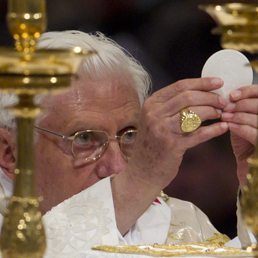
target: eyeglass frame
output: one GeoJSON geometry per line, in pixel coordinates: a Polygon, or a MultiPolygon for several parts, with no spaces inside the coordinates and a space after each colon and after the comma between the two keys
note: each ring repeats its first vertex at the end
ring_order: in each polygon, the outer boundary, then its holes
{"type": "Polygon", "coordinates": [[[108,136],[108,140],[100,147],[107,145],[105,149],[102,154],[100,154],[96,157],[91,160],[87,160],[87,156],[86,158],[80,158],[86,160],[86,163],[90,163],[92,160],[93,162],[95,161],[101,157],[102,157],[106,150],[110,142],[110,140],[117,140],[119,144],[120,149],[123,157],[126,161],[129,161],[130,157],[128,159],[124,154],[121,145],[121,140],[126,133],[131,133],[129,132],[137,133],[137,130],[133,129],[130,129],[126,131],[120,136],[116,135],[114,136],[110,136],[106,131],[100,130],[96,130],[90,129],[76,132],[74,135],[70,136],[66,136],[49,130],[38,126],[34,126],[34,128],[60,137],[64,139],[71,140],[72,142],[72,148],[71,146],[72,153],[75,158],[79,158],[74,154],[73,147],[73,145],[75,137],[80,133],[85,132],[100,132],[104,133],[108,136]]]}

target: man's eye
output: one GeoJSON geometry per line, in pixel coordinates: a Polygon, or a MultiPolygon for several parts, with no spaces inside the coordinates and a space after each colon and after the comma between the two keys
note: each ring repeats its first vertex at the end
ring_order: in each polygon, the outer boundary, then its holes
{"type": "Polygon", "coordinates": [[[83,133],[79,133],[78,136],[77,134],[74,140],[75,143],[79,145],[87,145],[91,143],[92,139],[92,133],[88,132],[81,132],[83,133]]]}
{"type": "Polygon", "coordinates": [[[128,142],[126,143],[130,143],[134,142],[136,136],[136,132],[126,132],[123,136],[122,142],[123,141],[124,143],[128,142]]]}

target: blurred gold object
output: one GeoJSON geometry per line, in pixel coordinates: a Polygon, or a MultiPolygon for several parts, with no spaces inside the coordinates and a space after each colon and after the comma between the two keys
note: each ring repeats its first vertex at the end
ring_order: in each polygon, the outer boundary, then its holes
{"type": "Polygon", "coordinates": [[[18,95],[19,103],[12,107],[8,107],[15,113],[17,128],[17,168],[15,169],[14,192],[9,201],[9,205],[6,212],[1,232],[0,246],[3,258],[42,258],[45,252],[46,244],[44,229],[41,219],[41,213],[39,207],[41,197],[37,197],[35,186],[34,159],[34,149],[33,136],[34,122],[41,109],[35,104],[33,99],[36,94],[44,94],[61,91],[68,87],[72,80],[76,78],[76,72],[81,62],[86,56],[91,55],[95,51],[85,51],[78,47],[71,50],[36,50],[36,40],[46,28],[45,0],[9,0],[7,19],[9,29],[16,42],[15,45],[17,50],[5,48],[0,48],[0,93],[12,93],[18,95]]]}
{"type": "Polygon", "coordinates": [[[176,256],[189,257],[189,255],[194,257],[198,256],[206,256],[219,257],[228,257],[226,256],[234,257],[232,256],[241,257],[252,257],[247,251],[242,250],[238,248],[228,247],[222,245],[209,243],[200,243],[166,244],[158,244],[156,243],[152,245],[151,244],[147,245],[115,245],[117,246],[105,245],[92,247],[92,250],[101,251],[112,253],[137,254],[148,255],[152,257],[174,257],[176,256]]]}
{"type": "MultiPolygon", "coordinates": [[[[251,53],[258,53],[258,5],[253,4],[233,3],[232,4],[199,6],[200,9],[206,11],[214,19],[218,26],[211,32],[221,34],[221,44],[223,48],[229,48],[241,51],[247,51],[251,53]]],[[[242,188],[242,195],[241,202],[243,219],[248,228],[251,230],[258,243],[258,139],[257,141],[253,157],[248,159],[249,172],[248,172],[246,185],[242,188]]],[[[253,251],[257,258],[258,256],[258,244],[252,244],[252,246],[247,248],[248,252],[253,251]]],[[[254,61],[250,64],[258,74],[258,61],[254,61]]]]}
{"type": "Polygon", "coordinates": [[[203,10],[209,14],[214,20],[217,24],[219,26],[212,30],[212,34],[221,34],[221,47],[226,48],[234,49],[240,51],[247,51],[251,53],[256,53],[258,50],[258,5],[251,4],[237,3],[229,3],[222,5],[200,5],[199,9],[203,10]]]}
{"type": "MultiPolygon", "coordinates": [[[[249,171],[248,175],[247,176],[247,182],[245,186],[243,188],[241,201],[243,218],[245,223],[254,235],[257,241],[258,239],[258,154],[256,149],[256,152],[253,158],[248,159],[249,171]]],[[[257,244],[253,244],[252,247],[253,251],[258,255],[258,248],[257,244]]]]}
{"type": "Polygon", "coordinates": [[[36,40],[46,28],[46,9],[45,0],[36,0],[32,1],[26,0],[20,1],[22,0],[8,0],[8,4],[7,23],[9,30],[16,42],[16,47],[18,51],[21,51],[26,53],[34,51],[36,46],[36,40]]]}

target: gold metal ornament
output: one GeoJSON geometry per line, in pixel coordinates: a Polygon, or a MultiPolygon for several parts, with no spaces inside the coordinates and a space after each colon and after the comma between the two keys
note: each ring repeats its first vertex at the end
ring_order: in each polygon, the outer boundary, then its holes
{"type": "Polygon", "coordinates": [[[9,0],[7,18],[9,30],[16,42],[16,50],[7,48],[0,48],[0,93],[11,93],[16,94],[19,100],[17,105],[8,108],[14,112],[17,128],[17,154],[13,196],[10,198],[8,207],[6,211],[1,232],[0,246],[2,254],[2,258],[42,258],[44,254],[46,246],[46,240],[39,206],[42,198],[37,196],[35,185],[34,158],[34,144],[33,140],[34,126],[34,122],[41,109],[34,102],[34,96],[37,94],[46,94],[65,90],[76,77],[76,73],[82,60],[95,52],[93,51],[85,51],[77,47],[71,50],[36,50],[36,42],[39,37],[46,27],[45,0],[9,0]]]}
{"type": "Polygon", "coordinates": [[[163,200],[165,202],[169,200],[169,196],[162,191],[161,191],[159,195],[159,198],[160,196],[163,200]]]}
{"type": "Polygon", "coordinates": [[[199,116],[195,113],[194,112],[187,109],[182,109],[180,112],[180,123],[182,131],[187,132],[187,133],[195,131],[201,124],[201,120],[199,116]]]}
{"type": "Polygon", "coordinates": [[[141,255],[148,255],[152,257],[184,257],[188,257],[193,256],[193,257],[205,255],[215,257],[221,256],[226,257],[228,256],[233,257],[233,256],[238,257],[248,257],[251,255],[246,251],[242,250],[238,248],[228,247],[219,244],[211,243],[187,243],[179,244],[181,243],[175,244],[157,244],[150,245],[152,244],[142,245],[116,245],[118,246],[105,245],[92,247],[92,250],[102,251],[112,253],[136,254],[141,255]]]}
{"type": "Polygon", "coordinates": [[[257,53],[258,49],[258,6],[254,4],[234,3],[226,3],[221,5],[199,5],[199,9],[203,10],[209,14],[214,20],[218,26],[212,30],[213,34],[221,35],[221,46],[224,48],[234,49],[240,51],[247,51],[251,53],[257,53]]]}
{"type": "MultiPolygon", "coordinates": [[[[248,159],[249,172],[247,176],[247,182],[245,186],[243,187],[241,200],[242,214],[244,221],[246,225],[251,231],[254,235],[257,241],[258,239],[258,153],[257,150],[253,158],[248,159]]],[[[257,255],[256,257],[258,257],[258,245],[254,244],[250,247],[252,247],[252,251],[257,255]]]]}

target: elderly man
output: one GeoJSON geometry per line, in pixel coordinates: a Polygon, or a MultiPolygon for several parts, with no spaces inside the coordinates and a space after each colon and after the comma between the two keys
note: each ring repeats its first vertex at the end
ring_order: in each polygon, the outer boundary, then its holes
{"type": "MultiPolygon", "coordinates": [[[[159,196],[160,191],[170,183],[176,176],[184,154],[187,149],[224,133],[229,129],[232,134],[231,140],[238,166],[237,172],[241,185],[244,184],[247,167],[247,159],[252,153],[256,138],[257,124],[257,91],[255,86],[245,86],[231,93],[230,104],[222,97],[209,91],[222,87],[223,81],[218,78],[187,79],[165,87],[146,99],[150,88],[150,78],[141,65],[125,52],[116,44],[101,34],[91,35],[74,31],[73,32],[47,33],[43,34],[39,42],[38,48],[70,48],[76,46],[96,49],[98,54],[84,61],[79,74],[81,79],[74,82],[69,90],[62,94],[39,98],[40,104],[48,109],[39,118],[36,128],[35,158],[36,182],[37,191],[44,199],[41,206],[48,238],[48,253],[61,253],[70,257],[97,244],[132,244],[161,242],[199,242],[211,237],[217,232],[203,213],[192,204],[171,198],[165,203],[159,196]],[[204,127],[188,128],[189,124],[184,124],[183,131],[180,125],[180,115],[183,120],[189,116],[203,121],[222,117],[222,121],[204,127]]],[[[14,178],[15,156],[14,126],[10,116],[1,115],[0,142],[0,165],[5,175],[10,179],[14,178]]],[[[2,97],[2,106],[12,102],[12,97],[2,97]]]]}

